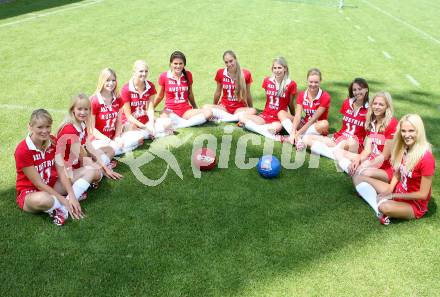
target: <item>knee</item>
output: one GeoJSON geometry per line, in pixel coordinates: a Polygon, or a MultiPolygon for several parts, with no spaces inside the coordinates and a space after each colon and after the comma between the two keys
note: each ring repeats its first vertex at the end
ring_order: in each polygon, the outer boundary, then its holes
{"type": "Polygon", "coordinates": [[[387,201],[379,205],[379,208],[378,208],[381,213],[387,216],[392,212],[392,207],[391,203],[390,203],[387,201]]]}
{"type": "Polygon", "coordinates": [[[274,122],[272,125],[274,131],[279,132],[282,128],[282,126],[280,122],[274,122]]]}
{"type": "Polygon", "coordinates": [[[286,117],[287,119],[287,112],[283,110],[282,110],[278,112],[277,115],[280,120],[281,121],[285,119],[286,117]]]}
{"type": "Polygon", "coordinates": [[[255,108],[251,107],[246,111],[246,114],[253,115],[257,114],[257,110],[255,108]]]}
{"type": "Polygon", "coordinates": [[[203,108],[203,113],[206,119],[209,119],[213,117],[213,115],[212,110],[205,108],[203,108]]]}
{"type": "Polygon", "coordinates": [[[245,115],[247,114],[243,114],[239,115],[239,122],[246,123],[248,119],[249,118],[245,115]]]}
{"type": "Polygon", "coordinates": [[[315,125],[316,129],[316,131],[322,135],[324,135],[328,134],[329,128],[329,124],[327,120],[320,120],[322,121],[318,121],[315,125]]]}

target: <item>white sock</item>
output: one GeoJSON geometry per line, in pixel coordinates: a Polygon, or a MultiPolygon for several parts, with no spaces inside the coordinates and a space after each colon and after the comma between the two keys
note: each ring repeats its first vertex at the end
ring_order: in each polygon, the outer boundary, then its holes
{"type": "Polygon", "coordinates": [[[202,113],[201,113],[194,116],[187,120],[189,125],[192,126],[200,125],[206,122],[207,121],[204,114],[202,113]]]}
{"type": "Polygon", "coordinates": [[[275,135],[269,131],[269,129],[270,125],[259,125],[250,120],[245,124],[245,126],[247,129],[262,135],[268,138],[275,140],[275,135]]]}
{"type": "Polygon", "coordinates": [[[56,209],[61,208],[62,206],[62,205],[55,196],[52,196],[53,200],[53,204],[52,207],[45,211],[45,212],[50,214],[51,213],[56,209]]]}
{"type": "Polygon", "coordinates": [[[312,124],[306,131],[304,134],[305,135],[320,135],[320,133],[318,133],[315,127],[315,124],[312,124]]]}
{"type": "Polygon", "coordinates": [[[338,164],[341,169],[348,174],[348,169],[351,163],[351,161],[350,160],[346,158],[342,158],[342,159],[338,161],[338,164]]]}
{"type": "Polygon", "coordinates": [[[123,149],[119,147],[115,141],[111,141],[109,145],[113,150],[115,152],[115,156],[117,156],[122,154],[125,152],[122,150],[123,149]]]}
{"type": "Polygon", "coordinates": [[[239,116],[245,113],[244,111],[233,114],[228,113],[228,112],[221,109],[215,108],[212,109],[213,115],[214,117],[221,121],[226,122],[238,122],[239,120],[239,116]]]}
{"type": "Polygon", "coordinates": [[[313,153],[321,155],[333,160],[335,159],[332,148],[328,147],[327,145],[323,143],[318,140],[314,142],[310,149],[313,153]]]}
{"type": "Polygon", "coordinates": [[[284,128],[289,135],[291,134],[292,130],[293,124],[291,120],[287,118],[288,119],[284,119],[281,123],[284,128]]]}
{"type": "Polygon", "coordinates": [[[124,146],[123,151],[125,152],[133,150],[139,146],[139,142],[144,138],[144,131],[147,132],[144,130],[142,131],[128,131],[124,133],[121,137],[122,138],[124,142],[124,146]]]}
{"type": "Polygon", "coordinates": [[[109,157],[104,153],[100,155],[101,161],[106,165],[110,164],[111,161],[109,157]]]}
{"type": "Polygon", "coordinates": [[[377,193],[375,189],[369,183],[365,182],[362,182],[356,186],[356,189],[360,196],[372,207],[376,214],[377,216],[379,213],[377,202],[377,193]]]}
{"type": "Polygon", "coordinates": [[[79,201],[82,194],[87,191],[87,190],[90,186],[90,183],[85,180],[86,179],[80,178],[72,185],[72,188],[75,195],[75,198],[79,201]]]}
{"type": "Polygon", "coordinates": [[[180,117],[173,113],[170,113],[169,116],[170,120],[171,118],[172,126],[174,129],[190,127],[189,126],[188,120],[184,119],[185,118],[180,117]]]}

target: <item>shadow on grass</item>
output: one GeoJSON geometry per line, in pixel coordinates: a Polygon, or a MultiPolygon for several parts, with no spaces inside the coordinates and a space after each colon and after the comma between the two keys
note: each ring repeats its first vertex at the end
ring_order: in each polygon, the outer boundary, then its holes
{"type": "Polygon", "coordinates": [[[13,1],[0,4],[0,20],[14,17],[25,14],[32,13],[36,13],[39,11],[53,8],[83,1],[84,0],[51,0],[53,1],[47,0],[16,0],[18,1],[13,1]]]}
{"type": "MultiPolygon", "coordinates": [[[[81,290],[83,296],[105,296],[110,292],[115,296],[222,296],[253,295],[246,290],[272,281],[276,276],[297,275],[307,272],[312,263],[347,246],[364,243],[372,233],[377,234],[385,231],[376,221],[371,210],[355,195],[350,179],[335,170],[333,162],[321,159],[319,169],[307,169],[308,162],[297,170],[283,170],[280,178],[269,180],[259,178],[256,169],[242,170],[233,165],[238,138],[245,133],[236,128],[228,168],[203,173],[201,179],[193,178],[190,164],[191,142],[174,151],[184,176],[183,181],[173,173],[169,174],[164,182],[156,187],[145,187],[131,175],[129,168],[122,164],[116,169],[126,177],[118,182],[104,180],[98,189],[90,192],[88,200],[81,204],[87,212],[87,218],[79,222],[68,222],[64,228],[58,228],[43,221],[46,217],[19,213],[13,202],[4,204],[0,223],[4,239],[0,244],[3,279],[0,289],[9,296],[29,296],[37,288],[40,295],[50,296],[61,289],[67,297],[81,290]]],[[[146,174],[163,173],[165,163],[158,159],[146,164],[141,170],[146,174]]],[[[262,154],[262,145],[248,144],[247,158],[259,158],[262,154]]],[[[12,188],[0,193],[1,197],[16,197],[12,188]]],[[[275,144],[275,154],[280,155],[281,146],[275,144]]],[[[142,146],[140,153],[147,148],[142,146]]]]}

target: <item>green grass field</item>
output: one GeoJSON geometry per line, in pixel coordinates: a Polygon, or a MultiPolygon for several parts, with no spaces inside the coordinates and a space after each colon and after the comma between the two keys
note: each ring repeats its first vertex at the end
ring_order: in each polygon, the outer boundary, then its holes
{"type": "MultiPolygon", "coordinates": [[[[228,168],[218,168],[194,179],[190,157],[194,138],[203,133],[217,136],[219,149],[225,125],[212,123],[202,127],[181,130],[178,139],[190,138],[188,142],[172,150],[182,170],[183,180],[170,169],[164,181],[156,187],[145,187],[122,161],[117,169],[126,177],[120,182],[103,181],[98,190],[92,190],[83,206],[88,216],[80,222],[69,221],[63,229],[53,226],[45,215],[32,215],[19,211],[15,203],[15,169],[13,153],[18,142],[26,135],[28,118],[34,108],[44,107],[53,111],[55,130],[72,95],[80,92],[93,93],[100,70],[108,65],[116,70],[120,86],[130,78],[133,61],[144,58],[150,66],[150,80],[157,83],[158,74],[167,69],[169,54],[178,48],[187,55],[187,68],[193,72],[195,97],[199,104],[210,103],[215,89],[214,73],[223,63],[221,57],[224,50],[233,48],[238,54],[241,65],[253,73],[252,91],[256,108],[263,108],[265,99],[261,87],[262,78],[269,75],[272,58],[282,54],[289,63],[292,78],[304,89],[307,69],[318,66],[323,72],[323,86],[331,95],[330,123],[332,132],[340,127],[339,107],[346,95],[349,82],[360,75],[369,81],[371,93],[387,89],[393,96],[396,116],[416,111],[422,116],[437,159],[440,142],[440,79],[437,72],[440,66],[439,2],[424,0],[348,0],[343,11],[337,8],[338,1],[238,0],[211,1],[193,0],[167,1],[131,0],[62,1],[22,0],[0,5],[0,117],[1,161],[0,182],[0,291],[2,296],[387,296],[438,296],[440,291],[440,218],[437,207],[440,190],[437,173],[434,181],[429,213],[419,221],[393,223],[387,227],[381,226],[374,217],[373,212],[356,194],[349,178],[336,170],[332,162],[322,158],[318,169],[308,169],[308,152],[305,165],[295,170],[284,169],[276,180],[261,179],[255,169],[238,169],[234,162],[237,143],[245,131],[234,129],[228,168]]],[[[166,168],[165,162],[157,158],[140,168],[143,174],[152,179],[160,178],[166,168]]],[[[248,145],[246,158],[257,158],[263,155],[263,138],[260,145],[248,145]]],[[[157,145],[148,141],[135,155],[140,157],[157,145]]],[[[275,143],[274,154],[279,156],[283,146],[275,143]]]]}

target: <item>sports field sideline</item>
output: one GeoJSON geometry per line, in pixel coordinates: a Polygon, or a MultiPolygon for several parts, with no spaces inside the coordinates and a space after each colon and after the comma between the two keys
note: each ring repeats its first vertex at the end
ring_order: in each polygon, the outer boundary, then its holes
{"type": "MultiPolygon", "coordinates": [[[[317,169],[308,168],[309,152],[304,166],[294,170],[283,169],[280,177],[274,180],[261,179],[254,168],[247,170],[238,169],[234,162],[238,139],[247,132],[235,127],[228,168],[218,168],[195,178],[190,165],[193,140],[200,134],[213,134],[220,142],[227,124],[213,123],[180,131],[176,138],[189,140],[171,151],[179,162],[183,179],[170,169],[162,183],[155,187],[144,186],[122,160],[117,170],[125,176],[120,182],[103,181],[98,190],[89,192],[89,199],[82,205],[88,217],[80,222],[69,221],[62,229],[52,226],[45,215],[30,215],[18,210],[15,201],[15,173],[13,153],[18,142],[26,135],[29,117],[32,109],[45,107],[53,114],[55,130],[63,118],[70,97],[80,92],[93,94],[100,69],[111,67],[116,70],[120,87],[131,77],[133,61],[144,58],[150,66],[150,80],[156,84],[159,74],[168,69],[169,54],[178,49],[187,54],[187,67],[194,75],[194,94],[198,105],[211,102],[215,88],[214,76],[217,69],[223,67],[222,52],[231,48],[238,54],[241,65],[253,73],[252,91],[255,107],[262,109],[266,98],[260,86],[263,78],[270,75],[271,59],[282,54],[289,63],[291,77],[304,89],[307,69],[318,66],[323,74],[322,86],[332,97],[329,120],[331,133],[339,129],[341,120],[338,110],[347,93],[348,84],[358,75],[368,80],[372,93],[386,89],[393,96],[397,118],[414,111],[422,116],[435,156],[439,157],[440,81],[436,71],[440,66],[439,3],[434,1],[346,0],[344,9],[338,9],[339,1],[324,0],[306,1],[282,0],[168,1],[118,0],[56,1],[24,0],[0,4],[0,84],[3,90],[0,100],[1,143],[0,200],[0,290],[3,296],[357,296],[437,296],[440,289],[439,215],[436,209],[440,190],[437,172],[434,180],[429,213],[419,221],[395,222],[385,228],[378,224],[371,210],[356,194],[350,179],[336,170],[332,161],[322,158],[317,169]]],[[[161,178],[167,164],[158,157],[140,168],[143,175],[151,179],[161,178]]],[[[260,145],[248,145],[246,158],[259,158],[263,153],[264,140],[260,145]]],[[[134,155],[140,157],[156,145],[148,140],[134,155]]],[[[282,144],[274,144],[274,155],[281,155],[282,144]]]]}

